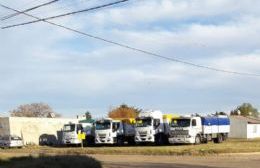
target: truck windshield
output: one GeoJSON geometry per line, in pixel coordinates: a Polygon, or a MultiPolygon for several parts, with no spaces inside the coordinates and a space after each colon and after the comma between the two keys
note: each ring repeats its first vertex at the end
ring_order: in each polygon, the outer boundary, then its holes
{"type": "Polygon", "coordinates": [[[136,121],[136,127],[145,127],[152,126],[152,119],[150,118],[138,118],[136,121]]]}
{"type": "Polygon", "coordinates": [[[171,125],[171,127],[189,127],[190,125],[190,119],[173,119],[171,125]]]}
{"type": "Polygon", "coordinates": [[[70,124],[68,125],[64,125],[63,131],[66,132],[71,132],[75,131],[75,124],[70,124]]]}
{"type": "Polygon", "coordinates": [[[97,121],[96,124],[96,130],[104,130],[112,128],[111,127],[111,121],[107,120],[103,121],[97,121]]]}

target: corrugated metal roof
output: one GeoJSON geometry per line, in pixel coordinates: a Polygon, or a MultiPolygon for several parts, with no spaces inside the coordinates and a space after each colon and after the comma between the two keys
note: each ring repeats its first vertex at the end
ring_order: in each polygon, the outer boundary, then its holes
{"type": "Polygon", "coordinates": [[[260,124],[260,119],[258,118],[249,117],[241,116],[230,116],[233,118],[237,118],[237,119],[245,121],[249,124],[260,124]]]}

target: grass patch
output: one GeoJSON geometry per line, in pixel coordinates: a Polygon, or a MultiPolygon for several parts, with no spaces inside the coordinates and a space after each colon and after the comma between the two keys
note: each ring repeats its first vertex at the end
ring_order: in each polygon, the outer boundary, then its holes
{"type": "Polygon", "coordinates": [[[78,155],[97,154],[120,155],[179,155],[210,155],[228,153],[243,153],[256,152],[260,152],[260,139],[248,140],[236,139],[232,139],[220,144],[208,143],[209,144],[194,145],[186,145],[154,146],[131,146],[133,147],[128,146],[124,147],[106,146],[100,147],[89,147],[81,149],[82,148],[63,148],[43,147],[37,146],[27,147],[23,149],[9,149],[0,151],[0,159],[2,155],[8,154],[12,154],[12,153],[16,155],[21,154],[27,154],[27,155],[32,153],[39,154],[43,153],[46,154],[72,155],[78,155]]]}
{"type": "Polygon", "coordinates": [[[69,155],[51,156],[46,156],[42,155],[37,157],[29,156],[11,158],[3,160],[0,160],[0,167],[3,168],[37,168],[35,167],[42,168],[92,168],[102,168],[101,163],[90,157],[84,156],[69,155]]]}

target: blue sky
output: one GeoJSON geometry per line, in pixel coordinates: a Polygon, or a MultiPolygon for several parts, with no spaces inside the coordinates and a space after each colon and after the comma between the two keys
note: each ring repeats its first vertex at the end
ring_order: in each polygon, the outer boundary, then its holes
{"type": "MultiPolygon", "coordinates": [[[[260,78],[226,74],[192,67],[178,63],[171,62],[152,57],[89,38],[43,23],[29,25],[10,29],[0,30],[0,112],[5,115],[10,110],[21,104],[36,102],[45,102],[52,106],[54,110],[66,117],[73,117],[88,110],[92,112],[94,116],[104,116],[112,108],[124,103],[144,109],[159,109],[166,113],[176,113],[180,114],[199,113],[205,114],[217,111],[229,111],[244,102],[249,102],[260,109],[260,78]]],[[[52,21],[78,30],[157,53],[169,57],[182,59],[191,62],[228,70],[260,74],[260,1],[253,0],[132,0],[130,2],[100,10],[53,20],[52,21]]],[[[46,17],[67,12],[87,8],[101,3],[96,0],[61,0],[57,3],[34,11],[29,13],[41,17],[46,17]]],[[[49,0],[0,0],[3,4],[22,10],[41,3],[47,2],[49,0]]],[[[23,16],[19,16],[1,23],[1,26],[28,21],[33,19],[23,16]]],[[[0,8],[0,17],[10,13],[10,11],[0,8]]],[[[103,3],[114,2],[110,0],[104,0],[103,3]]]]}

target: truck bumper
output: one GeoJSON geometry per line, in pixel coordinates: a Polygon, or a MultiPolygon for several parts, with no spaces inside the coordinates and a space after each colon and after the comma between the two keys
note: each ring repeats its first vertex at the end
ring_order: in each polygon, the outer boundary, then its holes
{"type": "Polygon", "coordinates": [[[138,143],[148,143],[146,142],[150,143],[154,143],[155,141],[154,136],[152,135],[148,135],[146,136],[135,136],[135,142],[138,143]]]}
{"type": "Polygon", "coordinates": [[[114,142],[113,138],[95,138],[95,144],[114,144],[117,142],[114,142]]]}
{"type": "Polygon", "coordinates": [[[195,138],[187,138],[184,137],[180,138],[169,138],[169,143],[174,144],[191,144],[195,143],[195,138]]]}
{"type": "Polygon", "coordinates": [[[70,139],[68,140],[64,140],[63,139],[62,144],[67,145],[65,144],[70,145],[76,145],[81,144],[81,141],[77,139],[70,139]]]}

